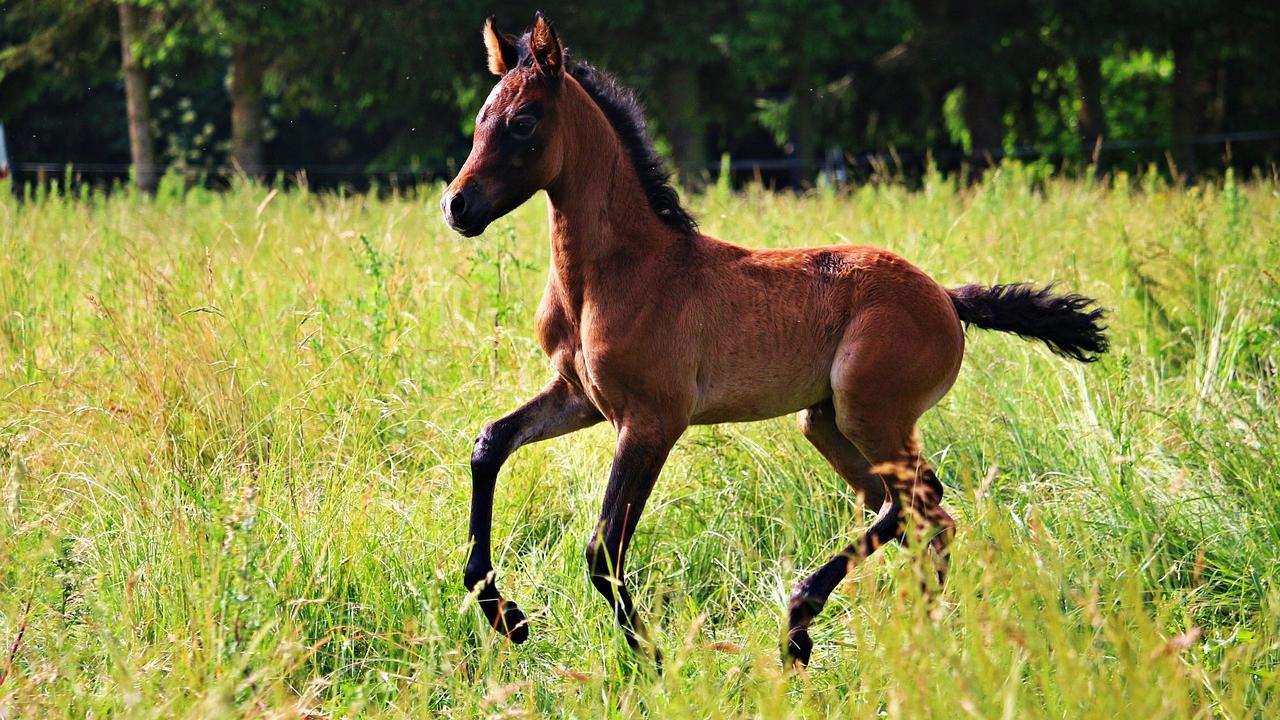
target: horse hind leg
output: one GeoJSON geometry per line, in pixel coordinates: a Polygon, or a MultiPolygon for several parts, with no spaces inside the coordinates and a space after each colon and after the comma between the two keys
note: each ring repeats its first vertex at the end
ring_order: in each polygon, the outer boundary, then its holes
{"type": "MultiPolygon", "coordinates": [[[[918,432],[913,429],[905,448],[896,458],[877,464],[875,470],[883,474],[892,494],[901,498],[900,506],[905,510],[901,539],[907,542],[924,541],[935,573],[938,591],[945,585],[949,564],[949,547],[955,533],[956,521],[941,505],[944,488],[930,464],[923,458],[918,439],[918,432]]],[[[923,576],[921,582],[925,594],[933,596],[934,590],[923,576]]]]}
{"type": "Polygon", "coordinates": [[[881,545],[898,538],[897,527],[898,506],[888,502],[887,486],[882,478],[872,471],[871,463],[841,432],[836,422],[834,404],[829,400],[806,409],[797,415],[797,425],[804,436],[823,456],[835,471],[851,485],[864,507],[878,510],[876,520],[857,542],[849,546],[814,573],[798,584],[791,597],[788,615],[788,633],[783,655],[792,661],[807,664],[811,654],[812,644],[807,628],[821,611],[830,594],[850,570],[853,564],[870,555],[881,545]]]}
{"type": "MultiPolygon", "coordinates": [[[[873,477],[881,484],[882,502],[875,520],[859,539],[845,548],[797,586],[790,601],[785,657],[795,663],[808,665],[813,645],[808,629],[834,590],[854,566],[891,541],[909,542],[913,538],[928,538],[940,587],[945,580],[948,545],[956,523],[941,506],[942,486],[933,470],[922,457],[912,421],[905,431],[893,432],[891,423],[877,426],[878,430],[866,431],[848,427],[841,429],[841,435],[866,463],[866,468],[854,484],[855,488],[871,486],[873,477]]],[[[847,449],[833,442],[826,448],[839,450],[830,454],[819,447],[837,469],[852,467],[836,463],[853,457],[847,449]]],[[[801,420],[802,428],[823,416],[811,414],[801,420]]],[[[824,434],[819,441],[832,440],[824,434]]]]}
{"type": "Polygon", "coordinates": [[[787,639],[783,660],[804,665],[809,663],[813,646],[808,630],[813,621],[822,610],[833,591],[855,565],[866,559],[880,547],[902,537],[901,505],[894,496],[888,496],[882,504],[875,520],[856,542],[849,545],[797,585],[791,597],[789,606],[787,639]]]}
{"type": "Polygon", "coordinates": [[[803,435],[823,456],[835,471],[850,485],[866,508],[875,511],[881,507],[886,497],[886,486],[882,478],[871,471],[871,464],[856,446],[842,434],[836,422],[834,404],[828,400],[800,412],[797,418],[797,425],[803,435]]]}
{"type": "Polygon", "coordinates": [[[963,357],[964,337],[948,295],[930,281],[910,295],[910,312],[903,307],[860,326],[843,341],[831,371],[835,421],[842,434],[872,463],[872,471],[884,478],[891,497],[897,496],[904,513],[903,540],[922,540],[932,552],[939,588],[946,578],[949,542],[954,534],[955,521],[941,506],[943,486],[922,453],[917,426],[920,416],[945,395],[955,381],[963,357]]]}
{"type": "MultiPolygon", "coordinates": [[[[887,485],[881,475],[873,471],[872,465],[854,443],[844,436],[836,422],[834,405],[830,400],[801,411],[797,419],[798,427],[838,474],[848,482],[866,508],[875,510],[881,508],[887,496],[887,485]]],[[[902,460],[909,470],[912,515],[921,519],[917,523],[917,528],[932,535],[928,546],[936,553],[939,575],[939,586],[945,583],[947,547],[954,532],[955,521],[941,506],[943,486],[929,463],[921,457],[917,434],[913,430],[902,460]]],[[[894,473],[894,463],[890,464],[886,469],[894,473]]],[[[904,532],[897,540],[907,539],[904,532]]]]}

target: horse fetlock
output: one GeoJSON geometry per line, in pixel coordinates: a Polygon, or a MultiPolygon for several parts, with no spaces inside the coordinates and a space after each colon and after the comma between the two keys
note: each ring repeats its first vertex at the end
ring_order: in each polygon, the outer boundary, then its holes
{"type": "Polygon", "coordinates": [[[483,586],[482,589],[493,587],[493,567],[487,564],[473,564],[469,563],[464,569],[463,576],[463,581],[464,587],[468,592],[475,591],[478,587],[483,586]]]}
{"type": "Polygon", "coordinates": [[[612,598],[615,592],[615,589],[620,583],[608,573],[602,573],[590,572],[589,579],[593,587],[607,598],[612,598]]]}
{"type": "Polygon", "coordinates": [[[491,620],[495,629],[507,637],[515,644],[520,644],[526,641],[529,636],[528,618],[515,602],[503,599],[499,599],[498,604],[499,611],[491,620]]]}
{"type": "MultiPolygon", "coordinates": [[[[490,574],[480,575],[474,584],[469,583],[469,589],[473,590],[480,585],[477,603],[491,627],[517,644],[524,642],[529,636],[527,617],[515,602],[504,598],[497,590],[492,581],[490,574]]],[[[475,578],[468,575],[468,581],[475,578]]]]}
{"type": "Polygon", "coordinates": [[[789,613],[790,625],[794,629],[805,625],[822,611],[828,598],[810,594],[805,588],[798,588],[790,598],[789,613]]]}

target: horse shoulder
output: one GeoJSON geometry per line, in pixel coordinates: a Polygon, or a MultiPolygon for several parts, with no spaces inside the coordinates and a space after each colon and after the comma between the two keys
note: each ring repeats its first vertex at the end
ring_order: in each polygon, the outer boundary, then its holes
{"type": "Polygon", "coordinates": [[[539,305],[535,319],[535,331],[540,346],[558,372],[567,379],[576,383],[577,379],[576,364],[577,357],[580,353],[582,343],[578,319],[572,313],[570,303],[563,290],[553,283],[549,283],[539,305]]]}

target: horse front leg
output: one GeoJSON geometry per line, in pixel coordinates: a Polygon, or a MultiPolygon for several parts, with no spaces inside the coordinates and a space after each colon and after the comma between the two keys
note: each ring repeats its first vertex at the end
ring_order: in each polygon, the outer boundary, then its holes
{"type": "Polygon", "coordinates": [[[528,638],[527,618],[515,603],[505,600],[497,589],[491,557],[491,531],[494,494],[498,472],[506,459],[521,446],[566,434],[593,425],[604,418],[584,395],[562,378],[556,378],[535,397],[513,412],[485,426],[475,443],[471,460],[472,490],[469,531],[470,549],[463,577],[466,590],[477,593],[477,601],[490,625],[517,644],[528,638]]]}
{"type": "Polygon", "coordinates": [[[624,569],[627,550],[648,498],[671,449],[684,429],[684,424],[664,422],[656,417],[642,420],[625,421],[620,424],[617,447],[597,527],[586,548],[586,559],[592,584],[610,604],[630,646],[639,652],[646,645],[659,661],[660,655],[645,632],[636,612],[633,600],[624,582],[624,569]]]}

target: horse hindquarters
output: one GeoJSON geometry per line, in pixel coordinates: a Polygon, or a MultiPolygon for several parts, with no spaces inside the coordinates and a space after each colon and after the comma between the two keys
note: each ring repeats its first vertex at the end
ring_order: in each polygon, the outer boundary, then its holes
{"type": "Polygon", "coordinates": [[[801,418],[801,428],[839,473],[854,486],[864,500],[882,499],[875,522],[863,535],[798,585],[791,599],[786,656],[807,665],[813,644],[806,630],[849,569],[889,541],[930,537],[929,544],[934,551],[939,584],[945,581],[947,547],[956,521],[941,507],[942,485],[922,454],[915,423],[921,415],[944,395],[956,378],[963,353],[963,331],[943,289],[926,285],[921,292],[897,304],[875,304],[855,317],[842,340],[831,369],[832,402],[809,409],[801,418]]]}

